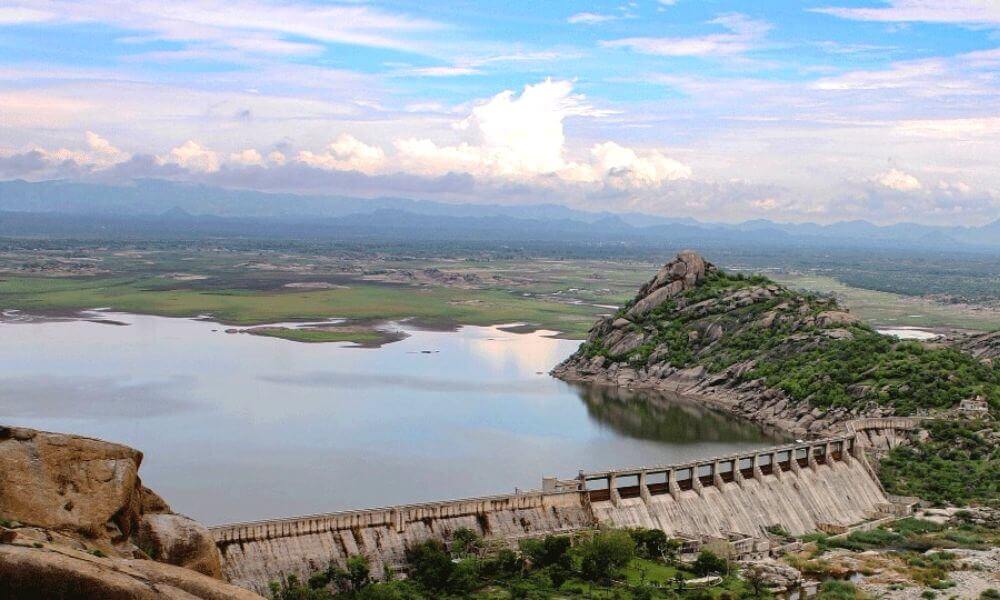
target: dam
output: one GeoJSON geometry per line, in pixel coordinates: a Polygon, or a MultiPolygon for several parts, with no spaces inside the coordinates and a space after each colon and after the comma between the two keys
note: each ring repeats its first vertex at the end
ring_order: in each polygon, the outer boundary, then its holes
{"type": "MultiPolygon", "coordinates": [[[[350,555],[363,554],[370,559],[372,574],[405,573],[406,547],[432,537],[448,542],[457,529],[467,528],[496,543],[514,545],[520,539],[575,532],[603,526],[657,528],[673,537],[695,540],[724,539],[767,552],[767,528],[780,527],[794,535],[821,530],[839,530],[892,514],[894,509],[866,459],[861,427],[850,434],[684,463],[578,474],[572,479],[544,478],[541,489],[496,496],[407,505],[218,526],[210,529],[223,558],[224,575],[233,583],[265,594],[268,583],[293,573],[303,580],[313,573],[327,568],[332,561],[343,564],[350,555]]],[[[878,424],[883,432],[892,425],[878,424]]]]}

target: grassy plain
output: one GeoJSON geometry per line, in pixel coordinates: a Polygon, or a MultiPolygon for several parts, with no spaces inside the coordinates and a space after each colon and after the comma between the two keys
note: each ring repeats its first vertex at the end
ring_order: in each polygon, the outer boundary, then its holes
{"type": "MultiPolygon", "coordinates": [[[[271,290],[232,289],[193,289],[163,284],[159,279],[7,277],[0,282],[0,307],[46,313],[104,307],[117,311],[179,317],[209,315],[226,324],[247,325],[340,318],[363,321],[413,319],[428,326],[451,327],[461,324],[484,325],[514,322],[527,322],[542,328],[557,330],[569,337],[581,337],[602,309],[589,305],[578,305],[496,289],[467,289],[441,286],[419,287],[358,281],[350,285],[331,289],[307,290],[282,288],[271,290]]],[[[298,332],[281,336],[306,341],[369,341],[377,334],[373,330],[315,334],[308,340],[300,339],[298,332]]]]}
{"type": "Polygon", "coordinates": [[[359,344],[372,345],[381,343],[386,336],[380,335],[378,331],[322,329],[310,329],[279,327],[258,327],[247,330],[249,334],[267,337],[272,337],[291,341],[309,343],[338,342],[354,342],[359,344]]]}
{"type": "MultiPolygon", "coordinates": [[[[377,321],[412,319],[419,324],[447,329],[461,324],[482,325],[517,322],[561,332],[562,337],[581,339],[598,314],[611,312],[633,296],[636,290],[660,265],[648,261],[583,258],[566,259],[511,257],[482,253],[467,257],[420,257],[398,253],[204,249],[182,250],[88,248],[0,253],[0,308],[42,313],[63,313],[101,307],[127,312],[179,317],[207,315],[224,323],[241,326],[341,318],[359,326],[349,330],[328,331],[300,330],[274,331],[265,334],[298,341],[353,341],[369,344],[380,334],[370,326],[377,321]]],[[[835,294],[856,313],[871,324],[956,327],[983,330],[1000,329],[1000,313],[853,288],[825,276],[780,276],[776,278],[796,287],[835,294]]]]}
{"type": "Polygon", "coordinates": [[[852,287],[830,277],[813,275],[768,274],[771,278],[789,287],[834,295],[845,306],[871,325],[888,326],[939,327],[989,331],[1000,329],[1000,311],[960,304],[944,304],[917,297],[904,296],[897,294],[852,287]]]}

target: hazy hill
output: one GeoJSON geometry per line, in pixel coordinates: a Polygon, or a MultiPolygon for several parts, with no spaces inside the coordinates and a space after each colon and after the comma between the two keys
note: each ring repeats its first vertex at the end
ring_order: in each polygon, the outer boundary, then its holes
{"type": "Polygon", "coordinates": [[[587,212],[555,204],[518,205],[456,204],[398,198],[363,199],[338,196],[310,196],[227,189],[159,180],[140,180],[127,187],[62,181],[28,182],[19,180],[0,182],[0,235],[18,237],[123,237],[127,238],[213,236],[420,240],[424,239],[517,241],[532,240],[652,244],[672,243],[690,245],[718,242],[810,247],[827,246],[987,250],[1000,248],[1000,220],[981,227],[940,227],[912,224],[878,226],[861,220],[826,225],[780,223],[756,219],[738,224],[706,223],[687,218],[672,218],[634,213],[587,212]]]}

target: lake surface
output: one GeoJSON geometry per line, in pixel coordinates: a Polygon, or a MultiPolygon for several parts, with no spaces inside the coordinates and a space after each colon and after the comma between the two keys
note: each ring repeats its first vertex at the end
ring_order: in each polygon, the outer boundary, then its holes
{"type": "Polygon", "coordinates": [[[340,344],[307,344],[241,334],[224,334],[225,327],[209,321],[104,313],[100,316],[126,325],[76,320],[0,324],[0,423],[86,435],[131,445],[146,453],[140,476],[176,509],[208,524],[491,494],[540,486],[542,476],[572,477],[578,471],[672,462],[774,444],[777,440],[756,427],[704,409],[689,402],[658,397],[654,405],[631,393],[569,385],[547,376],[548,370],[575,350],[578,342],[550,338],[543,332],[515,334],[488,327],[465,327],[457,332],[408,331],[410,338],[375,349],[359,349],[340,344]]]}

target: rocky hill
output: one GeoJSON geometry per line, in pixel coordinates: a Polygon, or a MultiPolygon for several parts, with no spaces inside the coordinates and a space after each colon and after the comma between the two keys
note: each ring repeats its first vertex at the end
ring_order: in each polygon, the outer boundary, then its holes
{"type": "Polygon", "coordinates": [[[222,582],[220,556],[208,529],[187,517],[174,513],[160,497],[141,484],[138,472],[143,453],[125,446],[79,436],[0,426],[0,598],[72,598],[76,599],[149,598],[260,599],[258,595],[222,582]]]}
{"type": "Polygon", "coordinates": [[[793,291],[762,277],[727,274],[689,250],[663,266],[618,313],[597,322],[577,352],[555,368],[552,375],[564,379],[638,388],[657,388],[698,395],[706,401],[751,419],[771,424],[799,436],[828,433],[849,420],[863,416],[907,415],[951,411],[964,399],[986,398],[992,413],[1000,412],[1000,370],[988,360],[980,360],[952,348],[929,348],[915,342],[904,342],[878,334],[830,299],[793,291]]]}

